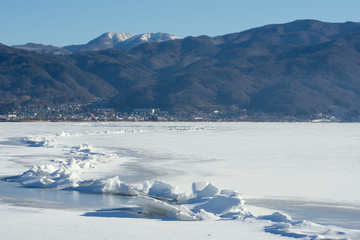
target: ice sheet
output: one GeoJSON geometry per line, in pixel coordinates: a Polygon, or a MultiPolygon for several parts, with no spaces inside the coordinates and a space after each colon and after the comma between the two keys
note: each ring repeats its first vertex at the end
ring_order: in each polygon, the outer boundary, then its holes
{"type": "Polygon", "coordinates": [[[279,199],[298,198],[315,201],[341,204],[345,206],[359,206],[360,199],[359,188],[359,146],[360,141],[359,124],[224,123],[220,124],[207,123],[28,123],[0,124],[3,133],[0,137],[0,153],[2,158],[0,174],[4,176],[21,175],[18,181],[26,186],[70,190],[138,196],[133,208],[135,212],[139,209],[148,215],[184,220],[240,219],[262,225],[265,232],[291,237],[342,239],[346,237],[359,238],[358,232],[334,227],[327,227],[307,221],[295,221],[290,218],[276,218],[285,215],[279,212],[275,218],[274,213],[261,216],[256,216],[246,209],[243,198],[248,196],[262,198],[275,197],[279,199]],[[235,192],[241,192],[243,196],[235,192]]]}

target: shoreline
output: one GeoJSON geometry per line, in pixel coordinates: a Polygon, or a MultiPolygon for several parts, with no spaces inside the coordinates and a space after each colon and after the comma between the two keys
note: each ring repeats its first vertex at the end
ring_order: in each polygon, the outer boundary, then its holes
{"type": "Polygon", "coordinates": [[[71,122],[86,123],[123,123],[121,122],[128,123],[143,123],[141,122],[148,123],[179,123],[183,122],[204,123],[360,123],[360,121],[333,121],[325,119],[313,119],[315,120],[289,121],[285,120],[273,121],[253,121],[249,120],[239,121],[205,121],[187,120],[181,121],[183,120],[169,121],[130,121],[126,120],[122,121],[109,120],[111,121],[101,120],[95,120],[91,121],[81,120],[63,120],[59,121],[49,120],[0,120],[0,123],[7,122],[11,122],[15,123],[22,122],[37,122],[42,123],[40,122],[47,123],[60,123],[62,122],[67,123],[71,122]]]}

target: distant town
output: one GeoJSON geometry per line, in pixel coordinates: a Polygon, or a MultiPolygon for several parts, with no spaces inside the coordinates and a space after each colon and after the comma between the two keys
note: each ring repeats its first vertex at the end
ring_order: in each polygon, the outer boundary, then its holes
{"type": "Polygon", "coordinates": [[[244,109],[231,112],[224,112],[216,110],[205,112],[197,112],[175,111],[172,112],[164,111],[158,108],[143,108],[133,109],[127,112],[120,112],[116,111],[112,108],[108,107],[108,102],[99,102],[85,104],[77,104],[61,105],[49,107],[29,106],[21,106],[17,109],[10,112],[0,114],[0,121],[16,122],[21,121],[49,121],[53,122],[68,121],[131,121],[135,122],[148,121],[193,121],[216,122],[237,122],[244,121],[267,122],[279,122],[283,121],[290,122],[307,122],[311,121],[316,122],[360,122],[360,117],[349,115],[343,109],[335,108],[331,114],[324,114],[320,113],[309,116],[301,116],[297,117],[291,116],[284,116],[276,113],[272,114],[244,109]]]}

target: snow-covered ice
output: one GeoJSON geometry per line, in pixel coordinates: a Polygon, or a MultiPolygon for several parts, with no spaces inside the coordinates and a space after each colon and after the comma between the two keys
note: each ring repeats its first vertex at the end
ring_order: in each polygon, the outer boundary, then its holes
{"type": "MultiPolygon", "coordinates": [[[[83,232],[77,238],[90,239],[102,236],[112,240],[119,236],[130,237],[136,236],[141,239],[161,239],[210,238],[285,239],[301,238],[308,239],[360,239],[360,226],[357,230],[313,222],[308,219],[294,219],[287,213],[276,210],[277,205],[256,204],[256,202],[291,201],[315,202],[321,205],[339,206],[360,212],[360,166],[359,162],[360,124],[269,123],[0,123],[0,177],[19,183],[26,187],[95,194],[100,197],[104,194],[127,199],[126,204],[104,209],[100,206],[66,209],[44,207],[49,205],[31,200],[32,206],[25,205],[31,201],[25,195],[23,203],[9,194],[0,190],[0,210],[2,217],[0,231],[0,239],[21,238],[23,233],[37,239],[46,239],[36,235],[37,226],[31,224],[22,231],[15,230],[22,227],[15,219],[21,215],[23,223],[35,218],[43,223],[47,234],[56,234],[71,224],[83,232]],[[137,228],[139,224],[145,228],[152,229],[158,234],[146,234],[137,228]],[[66,222],[56,221],[45,223],[44,219],[52,220],[57,217],[65,219],[72,218],[66,222]],[[83,224],[91,225],[101,233],[93,234],[94,230],[79,226],[83,224]],[[126,230],[117,229],[124,225],[126,230]],[[247,205],[246,199],[254,205],[247,205]],[[109,233],[114,227],[118,230],[109,233]]],[[[345,219],[343,226],[347,227],[345,219]]]]}

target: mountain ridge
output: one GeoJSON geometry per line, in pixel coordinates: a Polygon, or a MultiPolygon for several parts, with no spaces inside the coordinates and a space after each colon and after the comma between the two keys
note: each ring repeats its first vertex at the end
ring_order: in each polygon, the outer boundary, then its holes
{"type": "Polygon", "coordinates": [[[98,98],[109,98],[114,96],[118,93],[114,88],[95,75],[80,69],[73,64],[69,60],[61,56],[41,54],[20,49],[11,48],[4,45],[0,45],[0,109],[12,108],[21,105],[31,105],[48,106],[60,104],[91,102],[98,98]]]}
{"type": "Polygon", "coordinates": [[[112,107],[122,111],[130,111],[135,108],[159,108],[170,111],[178,110],[193,111],[236,111],[240,109],[250,109],[264,112],[295,116],[321,113],[330,113],[335,108],[342,108],[350,114],[360,115],[360,27],[360,23],[349,22],[341,23],[329,23],[312,20],[299,20],[282,24],[272,24],[240,32],[213,37],[204,36],[183,38],[170,41],[142,43],[126,51],[113,48],[97,51],[80,52],[62,57],[65,61],[83,72],[102,80],[116,91],[109,99],[112,107]]]}
{"type": "Polygon", "coordinates": [[[181,39],[181,37],[166,33],[152,33],[134,34],[130,33],[110,32],[106,32],[84,44],[74,45],[69,45],[62,47],[57,47],[50,45],[46,45],[33,43],[29,43],[22,45],[15,45],[11,47],[30,51],[34,51],[38,53],[47,53],[59,55],[67,55],[78,52],[87,51],[96,51],[114,48],[125,50],[129,50],[143,43],[148,42],[160,42],[172,40],[177,39],[181,39]]]}

